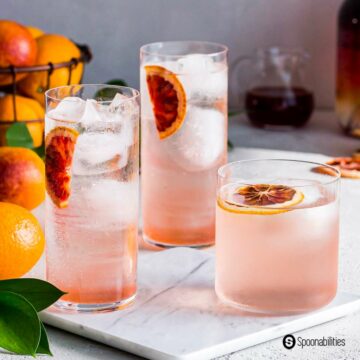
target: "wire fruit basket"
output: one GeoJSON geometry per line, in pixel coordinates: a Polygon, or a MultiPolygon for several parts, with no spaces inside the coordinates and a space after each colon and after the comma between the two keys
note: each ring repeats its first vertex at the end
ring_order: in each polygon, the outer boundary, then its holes
{"type": "MultiPolygon", "coordinates": [[[[12,95],[12,103],[14,118],[0,121],[0,146],[5,145],[6,140],[4,135],[9,127],[18,121],[17,110],[16,97],[19,93],[17,87],[16,75],[25,73],[30,74],[36,72],[46,72],[46,86],[45,90],[49,89],[51,77],[55,70],[62,68],[68,68],[68,76],[67,83],[62,85],[68,85],[71,83],[72,73],[79,63],[85,64],[90,62],[92,58],[92,54],[89,46],[82,44],[76,44],[80,51],[80,56],[77,58],[72,58],[68,61],[64,62],[56,63],[49,62],[48,64],[25,67],[17,67],[13,66],[5,67],[0,67],[0,75],[5,74],[11,75],[12,79],[11,84],[0,87],[0,91],[8,95],[12,95]]],[[[40,118],[38,119],[31,119],[21,120],[21,122],[26,124],[43,123],[45,119],[40,118]]],[[[81,84],[84,71],[84,66],[83,69],[80,82],[81,84]]]]}

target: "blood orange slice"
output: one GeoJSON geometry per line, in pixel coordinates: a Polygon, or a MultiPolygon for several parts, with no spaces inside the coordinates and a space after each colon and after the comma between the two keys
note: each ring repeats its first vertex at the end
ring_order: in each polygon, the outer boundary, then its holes
{"type": "Polygon", "coordinates": [[[152,102],[156,125],[160,138],[163,139],[175,133],[181,126],[185,118],[186,112],[186,95],[183,86],[175,74],[163,67],[154,65],[145,66],[147,84],[151,101],[152,102]]]}
{"type": "Polygon", "coordinates": [[[60,208],[64,208],[67,206],[70,195],[70,184],[71,178],[70,169],[72,162],[76,142],[78,134],[76,130],[64,127],[56,127],[47,134],[45,141],[45,161],[46,165],[45,169],[46,177],[46,186],[47,192],[56,206],[60,208]]]}
{"type": "Polygon", "coordinates": [[[290,208],[300,203],[304,198],[303,193],[289,186],[273,184],[256,184],[254,185],[243,186],[227,194],[226,199],[219,199],[218,202],[219,206],[225,210],[232,212],[246,214],[268,215],[281,213],[289,211],[290,208]]]}

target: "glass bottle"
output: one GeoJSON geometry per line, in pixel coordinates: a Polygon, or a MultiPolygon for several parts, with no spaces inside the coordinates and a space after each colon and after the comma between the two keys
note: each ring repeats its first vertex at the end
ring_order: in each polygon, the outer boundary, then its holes
{"type": "Polygon", "coordinates": [[[360,2],[357,0],[345,0],[340,8],[338,16],[337,75],[336,104],[336,110],[339,121],[345,132],[350,135],[360,137],[360,45],[360,2]]]}

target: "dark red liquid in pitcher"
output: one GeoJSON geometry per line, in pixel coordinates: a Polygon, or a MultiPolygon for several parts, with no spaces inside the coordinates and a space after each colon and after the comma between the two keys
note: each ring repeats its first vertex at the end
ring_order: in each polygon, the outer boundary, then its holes
{"type": "Polygon", "coordinates": [[[299,127],[304,125],[309,119],[314,107],[314,98],[312,92],[300,87],[293,87],[289,88],[283,87],[257,87],[250,90],[246,93],[245,104],[246,112],[250,120],[255,126],[262,127],[269,125],[280,126],[290,126],[299,127]]]}

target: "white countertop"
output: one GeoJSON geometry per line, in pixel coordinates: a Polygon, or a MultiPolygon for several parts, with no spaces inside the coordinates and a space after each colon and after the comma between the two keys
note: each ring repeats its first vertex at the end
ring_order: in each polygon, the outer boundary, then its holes
{"type": "MultiPolygon", "coordinates": [[[[229,137],[235,146],[264,148],[308,152],[322,153],[328,155],[350,155],[356,148],[360,148],[360,140],[350,138],[343,136],[337,125],[333,114],[329,112],[317,112],[309,124],[307,128],[290,131],[266,131],[250,127],[244,118],[232,118],[229,128],[229,137]]],[[[360,312],[301,332],[296,335],[305,338],[315,338],[330,337],[345,338],[346,347],[307,347],[302,349],[297,346],[291,350],[286,350],[282,344],[282,339],[278,339],[222,357],[221,360],[256,359],[314,359],[319,360],[346,359],[360,359],[360,312]]],[[[341,233],[339,286],[341,290],[360,294],[360,232],[356,231],[360,216],[360,181],[354,193],[354,181],[348,180],[342,183],[342,192],[348,192],[351,185],[353,197],[341,202],[341,233]]],[[[51,348],[56,360],[83,360],[100,359],[104,360],[127,359],[141,359],[138,357],[51,327],[47,326],[51,348]]],[[[259,150],[251,150],[246,153],[249,157],[262,156],[263,152],[259,150]]],[[[14,360],[13,356],[0,353],[0,360],[14,360]]],[[[19,360],[28,359],[28,357],[18,356],[19,360]]],[[[273,153],[277,158],[281,153],[273,153]]]]}

